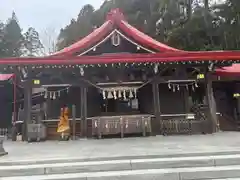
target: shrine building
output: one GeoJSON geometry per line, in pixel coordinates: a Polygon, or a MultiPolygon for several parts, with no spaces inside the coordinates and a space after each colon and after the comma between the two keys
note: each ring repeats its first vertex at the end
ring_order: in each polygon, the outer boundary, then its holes
{"type": "Polygon", "coordinates": [[[40,121],[47,129],[47,139],[56,139],[58,135],[56,130],[61,108],[65,106],[70,108],[71,135],[78,137],[101,138],[105,136],[115,136],[123,137],[131,135],[138,135],[142,136],[164,134],[175,134],[213,133],[218,131],[220,127],[219,121],[221,113],[218,109],[226,109],[218,103],[222,100],[217,98],[215,92],[225,92],[228,87],[236,87],[237,93],[237,77],[228,72],[240,62],[240,51],[185,51],[168,46],[153,39],[129,24],[120,9],[114,9],[109,12],[103,25],[96,29],[86,37],[67,47],[49,56],[43,57],[0,58],[1,72],[15,74],[16,82],[24,89],[24,99],[22,104],[15,101],[13,122],[19,121],[19,111],[23,112],[22,122],[24,139],[27,140],[27,125],[33,123],[33,107],[38,104],[43,114],[40,121]],[[33,91],[40,88],[37,98],[33,98],[33,91]]]}

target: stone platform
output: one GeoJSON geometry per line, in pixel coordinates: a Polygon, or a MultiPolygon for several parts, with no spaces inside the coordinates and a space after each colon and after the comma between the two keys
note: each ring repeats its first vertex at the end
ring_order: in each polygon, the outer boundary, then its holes
{"type": "Polygon", "coordinates": [[[207,135],[171,136],[143,137],[118,139],[85,140],[87,139],[63,142],[55,141],[49,141],[37,143],[16,142],[8,141],[4,141],[4,148],[9,154],[0,158],[0,161],[14,161],[54,159],[76,159],[121,158],[128,157],[151,156],[170,156],[178,154],[183,154],[187,155],[189,154],[204,153],[227,152],[233,152],[235,151],[240,153],[240,132],[223,132],[215,134],[207,135]]]}
{"type": "Polygon", "coordinates": [[[124,180],[132,180],[136,179],[151,180],[161,179],[166,180],[194,180],[199,179],[203,180],[208,179],[224,179],[231,178],[238,179],[240,176],[240,141],[238,137],[240,133],[234,132],[226,132],[210,135],[174,136],[162,137],[164,136],[141,138],[111,139],[95,140],[83,140],[64,142],[51,141],[39,143],[34,143],[30,144],[22,142],[6,142],[5,146],[10,155],[0,158],[0,179],[7,180],[36,179],[40,180],[53,179],[59,179],[107,180],[121,179],[124,180]]]}

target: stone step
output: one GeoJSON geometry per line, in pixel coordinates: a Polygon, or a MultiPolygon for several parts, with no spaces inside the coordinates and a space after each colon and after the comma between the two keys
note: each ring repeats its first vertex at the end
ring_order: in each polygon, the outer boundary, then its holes
{"type": "Polygon", "coordinates": [[[19,156],[19,160],[0,159],[0,166],[7,166],[24,165],[43,164],[51,164],[62,163],[81,162],[104,161],[121,160],[125,160],[144,159],[157,159],[185,157],[204,157],[211,156],[230,155],[236,155],[240,154],[240,151],[224,151],[222,152],[213,152],[197,153],[177,154],[157,155],[128,156],[115,157],[89,158],[85,159],[76,157],[72,158],[65,158],[61,157],[57,158],[56,157],[52,158],[45,158],[37,159],[33,158],[27,159],[20,159],[21,157],[20,158],[19,156]]]}
{"type": "Polygon", "coordinates": [[[82,180],[128,180],[160,180],[158,179],[165,180],[208,180],[213,179],[217,180],[221,179],[222,180],[226,179],[235,180],[240,179],[240,166],[239,165],[235,166],[230,166],[208,167],[201,167],[181,168],[153,169],[135,170],[113,171],[100,172],[76,173],[68,173],[70,174],[63,173],[51,175],[18,176],[12,177],[4,177],[0,180],[27,180],[31,179],[36,180],[82,180]]]}
{"type": "Polygon", "coordinates": [[[66,173],[91,173],[96,172],[127,171],[139,171],[143,170],[155,169],[160,171],[166,169],[173,171],[174,169],[185,168],[185,170],[193,168],[211,168],[230,167],[240,168],[240,154],[230,155],[201,156],[172,157],[160,158],[125,159],[98,161],[82,161],[59,163],[54,163],[36,164],[33,162],[32,164],[16,165],[0,165],[0,177],[16,176],[37,175],[50,175],[66,173]]]}

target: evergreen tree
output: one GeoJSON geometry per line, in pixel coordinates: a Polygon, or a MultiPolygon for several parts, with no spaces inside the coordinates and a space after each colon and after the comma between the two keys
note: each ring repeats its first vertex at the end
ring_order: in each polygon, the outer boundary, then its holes
{"type": "Polygon", "coordinates": [[[4,24],[0,22],[0,58],[4,56],[4,38],[3,40],[4,36],[4,24]]]}
{"type": "Polygon", "coordinates": [[[60,34],[58,38],[58,44],[57,42],[58,49],[61,49],[72,44],[82,38],[86,36],[91,32],[94,30],[94,25],[92,21],[93,20],[94,10],[93,6],[89,5],[85,5],[80,11],[80,12],[76,20],[74,19],[72,19],[70,25],[69,25],[60,31],[60,34]]]}
{"type": "Polygon", "coordinates": [[[24,56],[38,56],[38,55],[41,51],[43,48],[43,46],[39,38],[39,34],[34,28],[30,27],[27,31],[27,32],[24,33],[24,46],[23,48],[24,56]]]}
{"type": "Polygon", "coordinates": [[[123,12],[128,22],[140,30],[156,39],[161,41],[174,47],[186,50],[205,50],[228,49],[240,49],[240,0],[226,0],[222,1],[216,0],[106,0],[100,8],[96,11],[95,11],[87,6],[82,9],[77,20],[72,20],[71,22],[66,28],[62,29],[59,38],[60,42],[57,47],[61,49],[84,37],[92,31],[92,27],[99,26],[103,23],[108,12],[114,8],[120,8],[123,12]]]}
{"type": "Polygon", "coordinates": [[[4,51],[3,56],[6,57],[17,57],[21,56],[22,52],[21,51],[23,43],[23,37],[21,33],[21,29],[18,23],[18,21],[15,13],[13,11],[12,16],[4,27],[3,31],[3,37],[4,51]]]}

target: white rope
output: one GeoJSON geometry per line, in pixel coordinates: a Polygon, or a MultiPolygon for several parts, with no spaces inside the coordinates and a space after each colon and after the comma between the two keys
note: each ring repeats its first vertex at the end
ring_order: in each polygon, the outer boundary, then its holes
{"type": "Polygon", "coordinates": [[[140,47],[140,48],[145,50],[146,51],[151,53],[155,53],[155,52],[148,49],[144,47],[137,43],[136,43],[121,33],[120,31],[116,30],[117,33],[122,37],[134,45],[140,47]]]}
{"type": "MultiPolygon", "coordinates": [[[[39,92],[39,94],[37,95],[32,96],[32,99],[34,99],[41,96],[45,96],[44,95],[46,92],[46,91],[44,92],[39,92]]],[[[53,92],[57,93],[55,92],[61,92],[66,90],[70,88],[71,87],[68,87],[60,90],[54,91],[47,91],[47,94],[48,93],[55,93],[53,92]]],[[[20,99],[15,102],[19,102],[24,101],[24,98],[20,99]]],[[[12,105],[14,102],[13,100],[12,105]]]]}
{"type": "Polygon", "coordinates": [[[127,37],[126,36],[116,29],[114,30],[106,37],[101,41],[95,45],[90,48],[79,55],[77,56],[82,56],[91,51],[95,49],[102,44],[107,40],[115,33],[119,34],[120,36],[134,45],[141,48],[142,49],[143,49],[148,52],[152,53],[156,53],[155,52],[148,49],[133,41],[127,37]]]}

